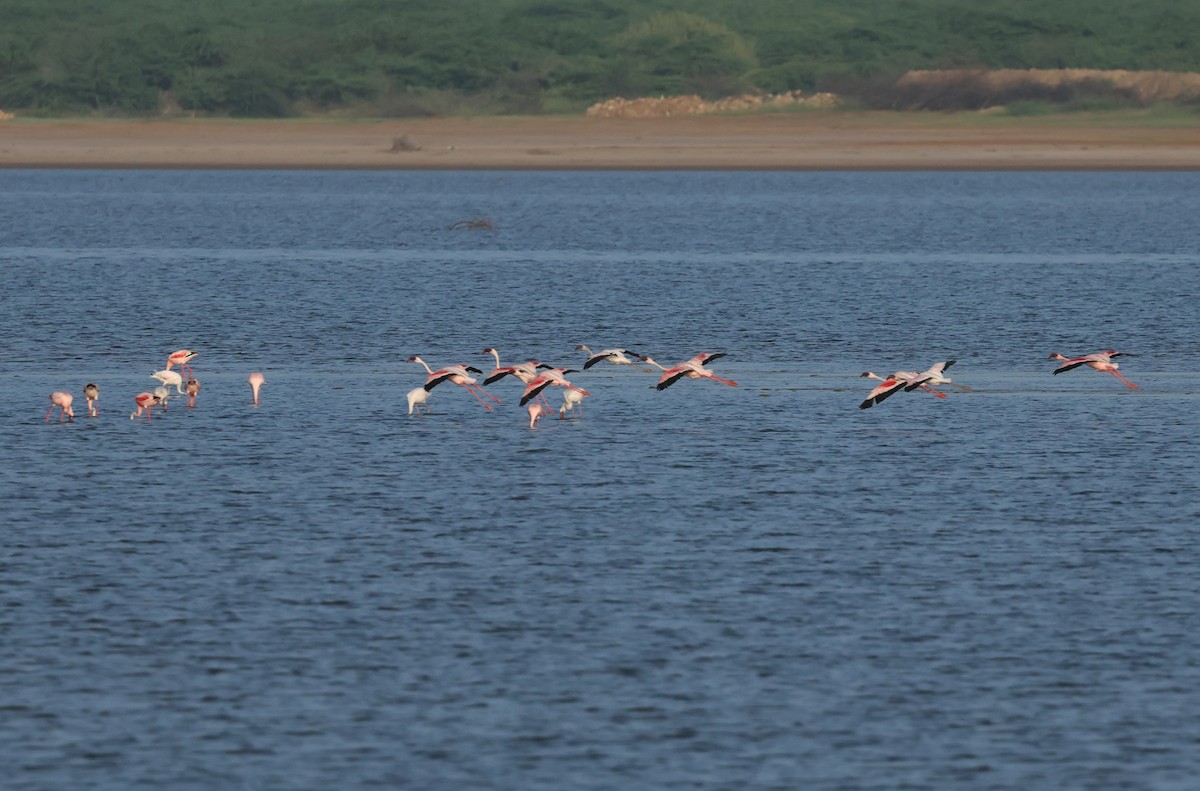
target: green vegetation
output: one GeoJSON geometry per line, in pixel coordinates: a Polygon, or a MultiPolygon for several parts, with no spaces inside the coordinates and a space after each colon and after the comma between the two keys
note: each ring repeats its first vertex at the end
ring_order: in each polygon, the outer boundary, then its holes
{"type": "Polygon", "coordinates": [[[746,91],[829,90],[858,98],[867,106],[887,106],[881,90],[910,68],[1075,68],[1200,71],[1200,4],[1165,0],[971,0],[462,0],[0,0],[0,108],[44,115],[75,114],[150,115],[165,111],[252,117],[323,113],[393,117],[425,114],[566,112],[609,97],[694,93],[710,98],[746,91]]]}

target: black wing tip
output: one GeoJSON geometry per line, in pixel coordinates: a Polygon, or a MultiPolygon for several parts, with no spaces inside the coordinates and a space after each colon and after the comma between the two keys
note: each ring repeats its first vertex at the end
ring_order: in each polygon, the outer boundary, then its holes
{"type": "Polygon", "coordinates": [[[599,357],[594,357],[585,362],[583,366],[583,370],[587,370],[591,367],[595,365],[605,358],[599,357]]]}

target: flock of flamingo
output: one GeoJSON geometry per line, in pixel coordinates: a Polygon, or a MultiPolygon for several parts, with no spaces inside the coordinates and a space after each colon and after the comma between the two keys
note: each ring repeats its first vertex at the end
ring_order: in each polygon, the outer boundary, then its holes
{"type": "MultiPolygon", "coordinates": [[[[556,367],[533,360],[513,365],[502,365],[499,352],[490,346],[479,353],[494,357],[495,368],[480,381],[471,374],[484,375],[478,367],[461,364],[449,365],[435,370],[419,356],[410,356],[406,361],[421,365],[427,374],[424,384],[407,392],[408,414],[428,410],[428,400],[434,388],[446,382],[462,387],[490,412],[501,400],[482,388],[510,376],[525,385],[519,403],[527,409],[530,428],[536,429],[542,417],[555,412],[544,395],[550,387],[562,388],[563,400],[557,411],[559,418],[582,416],[582,400],[591,393],[566,379],[566,375],[579,371],[563,367],[556,367]]],[[[655,388],[661,391],[683,379],[707,379],[736,388],[737,382],[718,376],[705,366],[726,354],[722,353],[702,353],[669,367],[663,366],[650,357],[626,349],[612,348],[594,352],[584,344],[575,349],[588,354],[581,370],[587,370],[602,362],[623,366],[649,365],[662,371],[655,388]]],[[[166,412],[172,385],[178,394],[188,396],[188,406],[194,408],[201,386],[189,364],[198,354],[185,348],[169,355],[165,369],[150,374],[161,385],[152,392],[140,392],[134,398],[135,408],[129,419],[144,415],[148,421],[155,406],[166,412]],[[178,364],[180,372],[172,370],[178,364]]],[[[936,363],[924,371],[897,371],[885,377],[866,370],[859,377],[880,380],[858,407],[865,410],[879,404],[896,393],[920,390],[941,399],[948,395],[936,388],[943,385],[968,390],[972,388],[954,382],[944,374],[957,360],[951,359],[936,363]]],[[[1070,359],[1056,352],[1047,357],[1062,363],[1053,371],[1055,375],[1084,366],[1113,375],[1130,389],[1137,390],[1138,386],[1124,377],[1112,359],[1125,353],[1109,350],[1070,359]]],[[[73,395],[65,390],[50,393],[51,406],[44,417],[47,423],[56,408],[60,410],[59,421],[74,420],[73,395]]],[[[89,382],[83,390],[88,406],[88,417],[98,417],[99,387],[89,382]]],[[[260,390],[265,381],[263,374],[255,370],[248,377],[255,407],[260,403],[260,390]]]]}
{"type": "MultiPolygon", "coordinates": [[[[177,394],[188,396],[188,407],[194,407],[202,386],[189,364],[199,354],[184,348],[168,355],[166,366],[163,370],[152,372],[150,378],[161,383],[154,391],[140,392],[134,396],[135,409],[130,416],[131,420],[143,415],[147,420],[151,420],[154,406],[165,412],[172,394],[169,387],[174,386],[177,394]],[[179,372],[172,370],[177,364],[180,368],[179,372]]],[[[66,419],[73,422],[75,416],[73,408],[74,395],[66,391],[53,391],[49,397],[51,405],[44,418],[47,423],[56,408],[60,410],[59,423],[66,419]]],[[[99,387],[94,383],[87,383],[82,390],[88,406],[88,417],[98,417],[99,387]]],[[[248,382],[251,388],[253,405],[258,406],[260,402],[260,390],[265,381],[264,375],[256,370],[249,375],[248,382]]]]}

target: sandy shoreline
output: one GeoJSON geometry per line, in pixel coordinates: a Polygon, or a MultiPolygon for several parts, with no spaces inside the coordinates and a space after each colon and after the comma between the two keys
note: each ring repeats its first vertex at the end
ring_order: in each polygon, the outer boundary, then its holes
{"type": "Polygon", "coordinates": [[[220,120],[64,121],[13,120],[0,123],[0,168],[247,168],[288,169],[530,169],[959,170],[1200,170],[1200,128],[1147,126],[1135,123],[1037,120],[1021,123],[922,114],[810,113],[644,119],[545,118],[415,119],[346,122],[323,120],[249,121],[220,120]],[[394,139],[402,135],[420,150],[391,151],[394,139]]]}

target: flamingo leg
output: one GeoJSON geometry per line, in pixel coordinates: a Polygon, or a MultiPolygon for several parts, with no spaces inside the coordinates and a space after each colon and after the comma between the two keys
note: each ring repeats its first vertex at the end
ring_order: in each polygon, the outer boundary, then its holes
{"type": "Polygon", "coordinates": [[[480,403],[490,412],[492,411],[492,407],[480,397],[470,385],[462,384],[457,385],[462,387],[472,394],[476,399],[480,403]]]}
{"type": "Polygon", "coordinates": [[[933,395],[936,397],[944,399],[948,395],[939,391],[938,391],[927,385],[920,385],[920,389],[933,395]]]}
{"type": "Polygon", "coordinates": [[[468,385],[469,388],[484,394],[493,400],[497,404],[501,403],[501,399],[488,392],[478,385],[468,385]]]}
{"type": "Polygon", "coordinates": [[[713,374],[709,374],[708,378],[713,380],[727,385],[735,387],[739,385],[734,381],[727,379],[722,378],[713,374]]]}
{"type": "Polygon", "coordinates": [[[48,422],[51,414],[54,410],[56,405],[52,405],[45,415],[45,419],[44,422],[48,422]]]}
{"type": "Polygon", "coordinates": [[[1139,386],[1125,378],[1119,371],[1113,370],[1108,371],[1128,387],[1133,390],[1139,390],[1139,386]]]}

